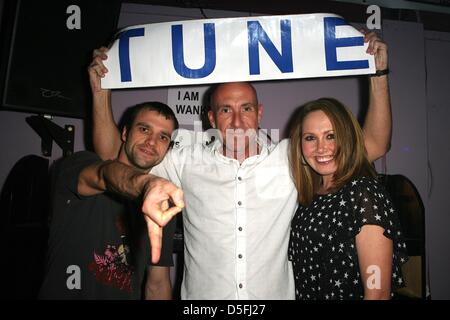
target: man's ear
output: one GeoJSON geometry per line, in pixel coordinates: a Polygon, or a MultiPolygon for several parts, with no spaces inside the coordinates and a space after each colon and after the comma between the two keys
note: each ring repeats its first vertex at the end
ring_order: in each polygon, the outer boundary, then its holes
{"type": "Polygon", "coordinates": [[[213,111],[209,110],[211,111],[208,111],[208,118],[210,123],[213,128],[216,128],[215,122],[214,115],[213,111]]]}
{"type": "Polygon", "coordinates": [[[127,129],[125,126],[122,131],[121,139],[123,143],[124,142],[127,140],[127,129]]]}
{"type": "Polygon", "coordinates": [[[262,104],[259,104],[258,107],[258,123],[259,125],[261,121],[263,116],[264,110],[264,108],[262,104]]]}

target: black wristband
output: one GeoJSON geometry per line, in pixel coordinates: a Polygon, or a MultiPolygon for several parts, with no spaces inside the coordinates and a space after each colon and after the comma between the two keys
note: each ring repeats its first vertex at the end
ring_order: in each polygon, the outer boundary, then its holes
{"type": "Polygon", "coordinates": [[[371,74],[370,77],[377,77],[389,74],[389,70],[387,67],[386,69],[380,70],[376,70],[376,73],[375,74],[371,74]]]}

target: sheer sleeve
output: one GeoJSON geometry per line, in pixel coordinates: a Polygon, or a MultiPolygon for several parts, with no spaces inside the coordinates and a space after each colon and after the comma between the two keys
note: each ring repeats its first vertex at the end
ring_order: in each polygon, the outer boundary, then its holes
{"type": "Polygon", "coordinates": [[[382,185],[374,178],[361,177],[352,181],[346,186],[347,190],[344,193],[350,207],[350,214],[347,221],[346,236],[354,239],[364,225],[378,225],[384,229],[384,235],[393,241],[393,263],[392,290],[404,286],[401,270],[401,265],[407,261],[408,257],[405,241],[404,241],[398,216],[393,206],[393,204],[388,194],[382,185]]]}

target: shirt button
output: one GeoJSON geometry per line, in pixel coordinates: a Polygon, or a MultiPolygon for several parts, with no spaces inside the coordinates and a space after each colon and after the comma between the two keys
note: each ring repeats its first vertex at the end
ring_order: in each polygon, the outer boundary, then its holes
{"type": "Polygon", "coordinates": [[[239,227],[238,230],[241,231],[242,231],[242,227],[239,227]]]}
{"type": "Polygon", "coordinates": [[[70,204],[71,200],[69,198],[69,201],[68,199],[66,203],[69,204],[70,204]]]}
{"type": "Polygon", "coordinates": [[[241,206],[242,204],[242,202],[240,201],[238,201],[238,205],[241,206]]]}
{"type": "Polygon", "coordinates": [[[242,177],[239,176],[238,179],[240,181],[242,181],[242,177]]]}
{"type": "Polygon", "coordinates": [[[238,257],[240,259],[243,257],[242,254],[239,254],[238,257]]]}
{"type": "Polygon", "coordinates": [[[239,288],[242,289],[243,287],[243,285],[241,284],[239,284],[239,288]]]}

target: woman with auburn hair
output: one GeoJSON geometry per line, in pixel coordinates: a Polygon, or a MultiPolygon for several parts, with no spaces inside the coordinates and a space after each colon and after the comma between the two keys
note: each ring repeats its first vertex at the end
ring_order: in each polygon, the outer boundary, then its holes
{"type": "Polygon", "coordinates": [[[402,238],[398,219],[388,195],[376,178],[376,173],[367,158],[362,130],[352,113],[336,99],[323,98],[304,105],[294,119],[290,137],[289,157],[292,175],[298,191],[299,206],[292,222],[289,249],[289,257],[293,264],[297,299],[317,299],[321,300],[344,299],[390,299],[393,288],[404,286],[400,266],[407,260],[406,246],[402,238]]]}

